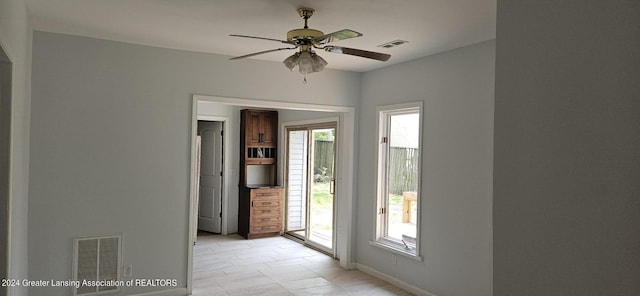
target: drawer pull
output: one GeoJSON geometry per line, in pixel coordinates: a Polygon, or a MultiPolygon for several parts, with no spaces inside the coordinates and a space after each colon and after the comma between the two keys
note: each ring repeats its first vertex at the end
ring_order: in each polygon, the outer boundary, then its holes
{"type": "Polygon", "coordinates": [[[265,213],[269,213],[272,211],[270,210],[263,210],[260,212],[265,213]]]}
{"type": "Polygon", "coordinates": [[[262,222],[266,222],[271,221],[271,218],[264,218],[263,217],[262,222]]]}
{"type": "Polygon", "coordinates": [[[271,202],[263,202],[262,205],[270,205],[273,203],[271,202]]]}

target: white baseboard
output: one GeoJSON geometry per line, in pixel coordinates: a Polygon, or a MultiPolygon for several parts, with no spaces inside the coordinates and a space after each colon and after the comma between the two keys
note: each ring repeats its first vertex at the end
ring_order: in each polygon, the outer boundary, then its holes
{"type": "Polygon", "coordinates": [[[176,288],[178,289],[174,289],[159,291],[149,292],[145,293],[132,295],[133,296],[186,296],[187,294],[187,289],[185,288],[176,288]]]}
{"type": "Polygon", "coordinates": [[[356,269],[375,277],[383,280],[388,282],[413,294],[420,296],[437,296],[434,294],[409,284],[396,278],[392,277],[377,270],[362,264],[356,262],[356,269]]]}

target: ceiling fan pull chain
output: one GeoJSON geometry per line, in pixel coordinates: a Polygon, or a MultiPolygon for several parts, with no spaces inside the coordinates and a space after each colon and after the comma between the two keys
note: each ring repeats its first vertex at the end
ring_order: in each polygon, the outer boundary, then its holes
{"type": "Polygon", "coordinates": [[[304,75],[303,84],[305,84],[307,83],[307,75],[306,74],[304,75]]]}

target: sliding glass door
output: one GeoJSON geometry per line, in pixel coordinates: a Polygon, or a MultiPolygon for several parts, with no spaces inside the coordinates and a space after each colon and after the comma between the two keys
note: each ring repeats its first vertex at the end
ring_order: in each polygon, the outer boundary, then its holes
{"type": "Polygon", "coordinates": [[[335,178],[336,122],[319,125],[291,127],[287,129],[287,197],[286,226],[288,234],[304,241],[304,243],[333,255],[334,254],[335,236],[334,226],[335,216],[335,178]]]}

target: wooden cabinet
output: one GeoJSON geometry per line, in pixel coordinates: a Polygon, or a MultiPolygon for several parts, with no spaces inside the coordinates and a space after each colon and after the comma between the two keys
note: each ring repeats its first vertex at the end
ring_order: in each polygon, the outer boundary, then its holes
{"type": "Polygon", "coordinates": [[[277,135],[278,115],[276,111],[270,111],[246,109],[241,111],[241,147],[243,147],[241,151],[241,168],[243,165],[262,164],[275,164],[277,155],[277,135]]]}
{"type": "Polygon", "coordinates": [[[275,147],[277,140],[277,111],[247,110],[243,110],[246,127],[245,128],[245,139],[247,146],[260,147],[275,147]]]}
{"type": "Polygon", "coordinates": [[[241,123],[240,178],[240,185],[246,185],[251,183],[247,176],[247,165],[273,165],[268,171],[272,171],[272,175],[267,179],[274,180],[272,183],[257,184],[260,185],[274,185],[276,175],[275,169],[277,158],[277,134],[278,116],[277,111],[258,110],[246,109],[241,111],[241,123]]]}
{"type": "Polygon", "coordinates": [[[247,239],[277,235],[281,235],[283,229],[284,189],[276,185],[277,159],[277,147],[278,115],[276,111],[246,109],[241,111],[240,160],[240,172],[238,226],[238,233],[247,239]]]}
{"type": "Polygon", "coordinates": [[[283,228],[284,188],[276,187],[258,188],[240,187],[240,194],[239,215],[238,228],[238,233],[242,236],[249,239],[277,235],[281,235],[283,228]]]}

